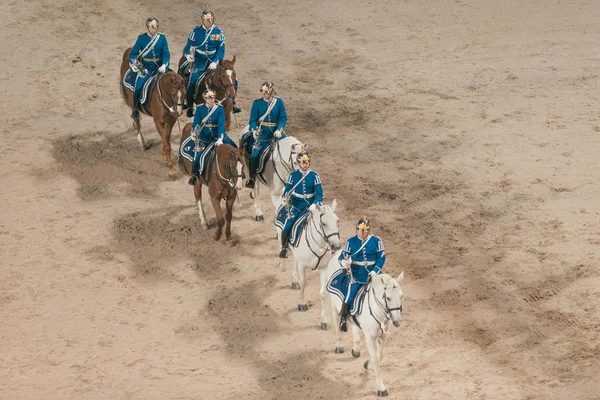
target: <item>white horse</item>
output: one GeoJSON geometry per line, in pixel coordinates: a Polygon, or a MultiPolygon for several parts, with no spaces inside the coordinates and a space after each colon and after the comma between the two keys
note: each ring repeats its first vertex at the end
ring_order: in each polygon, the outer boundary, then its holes
{"type": "MultiPolygon", "coordinates": [[[[337,203],[335,198],[331,205],[318,206],[313,212],[308,211],[307,221],[303,228],[301,236],[296,246],[291,246],[294,262],[292,273],[292,288],[296,289],[299,285],[300,295],[298,306],[298,311],[307,311],[308,307],[304,301],[304,292],[306,284],[306,268],[315,269],[319,267],[321,287],[320,295],[322,308],[321,315],[321,329],[326,330],[328,317],[326,296],[327,292],[323,290],[327,281],[326,274],[327,264],[331,255],[331,250],[335,251],[340,248],[339,220],[335,212],[337,203]]],[[[285,259],[281,259],[279,268],[285,272],[285,259]]],[[[281,229],[277,227],[278,238],[281,239],[281,229]]]]}
{"type": "MultiPolygon", "coordinates": [[[[297,154],[306,149],[306,144],[301,142],[291,135],[281,139],[276,142],[270,159],[265,166],[263,173],[264,179],[257,174],[254,188],[251,192],[251,197],[254,202],[256,221],[264,221],[264,217],[259,202],[259,189],[261,183],[269,188],[271,200],[276,209],[287,180],[290,173],[298,169],[298,164],[296,158],[297,154]]],[[[249,129],[247,125],[238,136],[240,140],[249,129]]]]}
{"type": "MultiPolygon", "coordinates": [[[[359,325],[357,326],[352,316],[347,317],[352,326],[352,332],[353,338],[352,355],[356,358],[360,356],[360,330],[362,330],[365,337],[367,348],[371,358],[364,363],[364,368],[368,370],[370,366],[374,370],[378,397],[386,397],[388,393],[380,373],[380,364],[383,358],[383,352],[386,341],[390,334],[391,325],[398,327],[402,319],[402,305],[403,293],[401,285],[404,279],[404,271],[396,279],[386,274],[381,274],[373,276],[360,313],[355,316],[359,325]]],[[[336,353],[343,353],[341,334],[339,330],[339,315],[342,303],[338,296],[330,294],[332,323],[336,334],[336,353]]],[[[338,258],[341,251],[337,251],[331,258],[327,270],[327,279],[320,290],[323,291],[331,276],[338,270],[342,268],[339,262],[338,258]]]]}

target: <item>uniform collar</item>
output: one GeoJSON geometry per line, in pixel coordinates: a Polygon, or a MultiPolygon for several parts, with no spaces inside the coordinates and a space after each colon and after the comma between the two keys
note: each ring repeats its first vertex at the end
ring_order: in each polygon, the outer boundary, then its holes
{"type": "Polygon", "coordinates": [[[145,33],[151,38],[154,38],[157,34],[158,36],[158,32],[155,33],[155,35],[150,35],[150,33],[148,32],[145,33]]]}

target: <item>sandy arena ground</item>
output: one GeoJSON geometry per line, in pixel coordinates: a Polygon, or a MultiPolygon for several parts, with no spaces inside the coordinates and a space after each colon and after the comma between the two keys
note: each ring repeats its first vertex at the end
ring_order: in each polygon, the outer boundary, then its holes
{"type": "MultiPolygon", "coordinates": [[[[370,216],[388,251],[387,272],[406,271],[404,324],[393,332],[381,370],[392,399],[598,399],[600,304],[598,177],[599,131],[598,44],[600,3],[591,0],[349,1],[226,0],[211,6],[227,39],[227,58],[237,55],[241,128],[262,81],[273,78],[289,112],[288,133],[309,144],[315,169],[321,174],[328,204],[337,197],[343,240],[353,234],[354,223],[363,213],[370,216]]],[[[376,397],[373,375],[362,368],[367,351],[358,360],[334,353],[334,333],[319,331],[318,273],[310,272],[307,293],[310,309],[304,314],[296,310],[298,292],[290,289],[290,273],[278,271],[270,199],[262,196],[267,222],[257,224],[247,189],[235,207],[233,243],[216,242],[201,228],[187,178],[170,181],[160,159],[159,139],[151,120],[145,116],[141,127],[155,145],[145,154],[139,150],[127,108],[119,97],[118,74],[122,53],[144,30],[143,21],[151,12],[159,18],[176,63],[188,35],[206,4],[188,1],[4,0],[0,8],[2,69],[0,114],[4,145],[1,151],[0,286],[0,399],[359,399],[376,397]]],[[[172,144],[177,148],[181,132],[176,125],[172,144]]],[[[352,336],[346,333],[344,343],[348,351],[352,336]]],[[[209,220],[215,215],[207,202],[209,220]]]]}

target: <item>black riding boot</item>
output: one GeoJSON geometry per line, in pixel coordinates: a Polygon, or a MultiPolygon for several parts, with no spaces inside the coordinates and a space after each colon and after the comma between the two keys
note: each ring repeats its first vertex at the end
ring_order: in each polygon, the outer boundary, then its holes
{"type": "Polygon", "coordinates": [[[347,322],[346,322],[350,309],[349,305],[344,302],[341,309],[340,314],[340,323],[339,327],[341,332],[347,332],[347,322]]]}
{"type": "Polygon", "coordinates": [[[188,184],[191,185],[195,185],[197,181],[198,173],[198,165],[196,161],[195,160],[192,164],[191,175],[188,181],[188,184]]]}
{"type": "Polygon", "coordinates": [[[255,185],[255,179],[257,166],[255,161],[251,159],[249,164],[249,173],[250,177],[249,178],[246,182],[245,187],[248,188],[253,189],[255,185]]]}
{"type": "Polygon", "coordinates": [[[193,89],[188,91],[186,94],[186,102],[187,110],[186,114],[188,118],[192,118],[194,115],[194,108],[193,93],[193,89]]]}
{"type": "Polygon", "coordinates": [[[133,98],[133,103],[132,101],[133,106],[132,109],[131,118],[135,119],[139,119],[139,96],[134,93],[133,98]]]}
{"type": "Polygon", "coordinates": [[[235,100],[233,102],[233,113],[236,114],[241,112],[242,111],[241,107],[238,106],[235,100]]]}
{"type": "Polygon", "coordinates": [[[281,236],[281,242],[282,248],[279,255],[279,258],[287,258],[287,249],[289,238],[289,233],[285,231],[282,231],[281,236]]]}

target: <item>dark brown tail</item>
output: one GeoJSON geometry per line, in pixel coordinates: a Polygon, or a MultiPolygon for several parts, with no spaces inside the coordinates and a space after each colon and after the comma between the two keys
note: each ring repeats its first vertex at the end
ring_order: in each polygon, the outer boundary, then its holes
{"type": "Polygon", "coordinates": [[[120,92],[123,100],[126,105],[127,105],[127,96],[126,89],[123,83],[123,79],[125,73],[129,67],[129,56],[132,49],[131,47],[127,49],[126,49],[123,55],[120,73],[120,78],[119,82],[120,92]]]}

